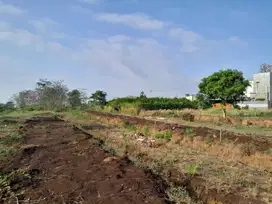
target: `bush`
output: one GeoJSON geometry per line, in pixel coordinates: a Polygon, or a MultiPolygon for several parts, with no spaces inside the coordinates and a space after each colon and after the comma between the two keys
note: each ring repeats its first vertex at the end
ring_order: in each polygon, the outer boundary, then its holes
{"type": "Polygon", "coordinates": [[[32,104],[34,105],[28,105],[22,108],[23,111],[43,111],[44,109],[41,105],[37,104],[32,104]]]}
{"type": "Polygon", "coordinates": [[[194,122],[194,118],[195,118],[193,114],[189,113],[186,113],[182,115],[182,119],[186,121],[193,122],[194,122]]]}
{"type": "Polygon", "coordinates": [[[189,100],[185,98],[164,98],[160,97],[146,98],[134,97],[136,98],[130,98],[126,97],[128,98],[120,98],[114,99],[108,102],[108,106],[109,105],[113,107],[117,106],[124,107],[136,107],[138,111],[136,112],[139,113],[141,109],[142,110],[153,110],[170,109],[175,110],[173,109],[178,109],[193,108],[193,109],[197,108],[197,107],[196,103],[189,100]]]}

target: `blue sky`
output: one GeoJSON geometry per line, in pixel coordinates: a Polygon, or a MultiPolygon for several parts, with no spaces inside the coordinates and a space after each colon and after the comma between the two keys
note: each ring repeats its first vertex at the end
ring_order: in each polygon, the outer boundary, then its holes
{"type": "Polygon", "coordinates": [[[98,89],[102,89],[108,93],[109,98],[130,95],[138,95],[142,89],[150,96],[181,96],[187,93],[195,93],[200,79],[220,69],[227,68],[238,69],[244,72],[245,77],[250,78],[253,73],[257,72],[261,63],[271,63],[272,48],[270,21],[272,17],[270,10],[272,1],[240,0],[145,0],[53,0],[42,1],[32,0],[0,0],[0,102],[5,101],[15,93],[25,89],[33,89],[38,78],[58,79],[63,80],[71,88],[85,88],[89,94],[98,89]]]}

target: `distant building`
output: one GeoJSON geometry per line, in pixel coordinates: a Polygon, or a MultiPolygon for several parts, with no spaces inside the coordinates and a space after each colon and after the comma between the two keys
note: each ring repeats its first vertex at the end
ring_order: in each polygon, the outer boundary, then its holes
{"type": "Polygon", "coordinates": [[[251,98],[251,96],[254,92],[254,81],[253,80],[249,80],[250,84],[251,85],[247,87],[245,94],[246,97],[251,98]]]}
{"type": "Polygon", "coordinates": [[[272,103],[272,87],[271,89],[272,83],[272,73],[270,72],[264,72],[266,73],[261,73],[253,74],[253,77],[251,81],[250,79],[250,86],[246,89],[245,96],[247,97],[247,101],[241,102],[238,105],[242,107],[247,106],[250,108],[271,108],[272,103]]]}
{"type": "Polygon", "coordinates": [[[271,91],[272,91],[271,87],[272,83],[272,74],[271,72],[267,72],[265,73],[258,73],[253,75],[253,80],[250,81],[251,86],[247,88],[246,95],[248,97],[254,100],[258,100],[271,101],[272,97],[271,99],[272,94],[271,91]]]}
{"type": "Polygon", "coordinates": [[[196,95],[194,94],[186,94],[185,98],[191,101],[197,100],[196,99],[196,95]]]}

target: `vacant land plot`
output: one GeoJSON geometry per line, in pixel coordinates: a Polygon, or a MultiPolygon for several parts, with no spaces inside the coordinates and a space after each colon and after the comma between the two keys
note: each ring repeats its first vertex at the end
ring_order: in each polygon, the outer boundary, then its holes
{"type": "MultiPolygon", "coordinates": [[[[0,203],[70,203],[114,203],[118,204],[123,203],[166,203],[165,184],[159,179],[154,177],[151,173],[136,167],[125,157],[114,157],[110,154],[106,152],[98,146],[99,142],[87,134],[65,122],[49,117],[39,117],[27,121],[19,128],[17,133],[23,136],[23,140],[19,137],[14,137],[6,132],[1,135],[1,155],[6,157],[1,163],[0,170],[0,203]],[[17,144],[16,149],[10,146],[17,144]]],[[[10,128],[10,125],[2,124],[3,127],[10,128]]],[[[16,129],[11,129],[15,133],[16,129]]]]}
{"type": "Polygon", "coordinates": [[[225,120],[221,115],[221,110],[215,109],[203,110],[205,111],[197,110],[187,110],[170,110],[148,111],[141,111],[139,116],[146,118],[150,118],[176,122],[181,122],[184,124],[188,124],[191,126],[203,126],[216,129],[221,129],[239,133],[242,133],[256,135],[272,136],[272,126],[271,111],[264,111],[242,110],[229,110],[229,115],[225,120]]]}
{"type": "Polygon", "coordinates": [[[205,128],[197,128],[127,116],[123,116],[97,112],[81,112],[75,111],[58,115],[44,116],[37,116],[27,120],[20,117],[6,117],[1,119],[0,146],[1,161],[0,168],[0,203],[75,203],[147,203],[214,204],[265,204],[272,203],[272,154],[268,151],[271,147],[271,140],[266,137],[253,137],[249,135],[242,135],[205,128]]]}
{"type": "Polygon", "coordinates": [[[201,137],[200,140],[206,140],[210,141],[214,140],[218,141],[219,140],[227,142],[235,142],[235,143],[252,145],[251,148],[256,150],[265,152],[272,148],[272,137],[268,137],[253,135],[240,134],[227,131],[222,131],[210,128],[204,127],[196,127],[187,125],[183,125],[179,123],[168,123],[164,121],[152,120],[145,119],[141,118],[122,115],[117,115],[109,113],[100,112],[92,111],[88,112],[93,115],[103,116],[110,119],[117,119],[120,121],[116,123],[122,124],[119,122],[126,121],[130,125],[135,125],[144,126],[146,125],[154,128],[158,131],[162,131],[171,130],[172,134],[178,137],[183,138],[185,134],[191,135],[193,137],[201,137]]]}
{"type": "Polygon", "coordinates": [[[226,203],[230,204],[235,203],[272,203],[272,157],[268,150],[271,146],[271,141],[264,137],[258,137],[254,138],[250,136],[227,133],[221,135],[223,141],[220,141],[220,136],[217,131],[211,130],[204,128],[195,129],[189,126],[183,126],[176,124],[169,124],[162,122],[147,120],[135,117],[115,115],[97,112],[89,112],[73,117],[65,118],[76,123],[80,120],[79,126],[87,131],[91,131],[97,137],[104,141],[103,146],[119,155],[126,155],[139,166],[149,169],[163,178],[171,188],[167,192],[170,199],[177,203],[193,203],[192,199],[211,204],[218,203],[226,203]],[[101,130],[95,133],[88,126],[88,121],[94,121],[107,125],[109,129],[101,130]],[[212,136],[216,133],[215,137],[212,136]]]}

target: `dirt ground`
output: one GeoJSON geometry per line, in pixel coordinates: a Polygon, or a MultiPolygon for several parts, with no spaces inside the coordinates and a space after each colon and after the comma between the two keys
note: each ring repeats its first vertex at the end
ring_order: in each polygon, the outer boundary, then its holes
{"type": "Polygon", "coordinates": [[[151,126],[160,131],[171,129],[173,134],[183,136],[185,129],[192,129],[197,136],[205,138],[210,137],[219,141],[221,133],[221,139],[225,141],[230,141],[241,144],[249,143],[252,144],[257,151],[264,151],[268,150],[272,148],[272,143],[271,138],[262,136],[252,135],[239,134],[231,132],[225,131],[219,132],[221,131],[205,127],[193,127],[175,123],[170,123],[159,121],[150,120],[137,117],[130,116],[124,115],[118,115],[109,113],[92,111],[87,112],[94,115],[120,119],[130,124],[145,125],[151,126]]]}
{"type": "MultiPolygon", "coordinates": [[[[92,111],[87,112],[82,112],[80,118],[87,118],[85,124],[95,121],[113,128],[111,131],[105,131],[104,137],[100,130],[97,136],[110,146],[120,150],[124,146],[128,146],[127,150],[130,158],[138,157],[152,168],[152,162],[158,165],[158,170],[162,166],[161,174],[164,179],[173,184],[185,187],[191,198],[195,198],[209,204],[228,204],[237,203],[241,204],[270,203],[270,188],[269,184],[271,175],[266,171],[254,169],[239,161],[238,157],[231,160],[216,156],[196,147],[196,149],[180,144],[175,144],[171,142],[166,142],[158,146],[147,146],[143,143],[137,147],[137,139],[134,138],[136,130],[142,131],[144,127],[153,128],[157,131],[163,131],[168,129],[172,129],[173,135],[176,134],[184,135],[184,129],[193,127],[177,124],[148,120],[136,117],[92,111]],[[196,171],[187,168],[189,163],[196,167],[196,171]],[[125,129],[130,133],[124,138],[125,129]],[[200,164],[200,169],[194,164],[200,164]],[[258,190],[260,185],[263,190],[258,190]],[[257,188],[258,193],[254,194],[257,188]],[[118,126],[120,130],[118,134],[118,126]],[[115,132],[113,127],[116,127],[115,132]]],[[[197,136],[207,137],[215,131],[203,127],[195,130],[197,136]]],[[[260,140],[244,135],[244,141],[248,142],[252,139],[257,145],[263,144],[262,137],[260,140]]],[[[231,142],[241,136],[228,134],[232,135],[227,139],[231,142]]],[[[78,123],[77,117],[73,119],[68,116],[63,119],[78,123]]],[[[224,152],[225,150],[223,147],[216,150],[224,152]]],[[[155,165],[154,172],[158,172],[155,165]]],[[[233,151],[233,149],[227,149],[227,151],[233,151]]],[[[263,145],[260,148],[268,147],[263,145]]],[[[80,119],[80,124],[84,121],[80,119]]],[[[238,141],[242,143],[243,139],[238,141]]],[[[192,202],[183,202],[187,204],[192,202]]],[[[81,126],[84,129],[89,129],[81,126]]],[[[176,192],[175,196],[179,195],[176,192]]]]}
{"type": "MultiPolygon", "coordinates": [[[[113,157],[91,141],[92,137],[78,129],[62,121],[56,121],[51,118],[42,117],[27,121],[26,125],[19,131],[25,135],[25,139],[22,153],[16,157],[12,159],[8,165],[0,170],[8,172],[18,169],[27,169],[30,173],[31,179],[18,179],[12,183],[12,189],[15,184],[25,188],[24,196],[14,200],[14,203],[35,203],[44,204],[52,203],[71,204],[82,203],[116,204],[151,203],[153,204],[166,203],[165,186],[163,182],[159,179],[154,177],[150,173],[136,167],[127,158],[121,158],[113,157]]],[[[9,203],[6,201],[0,200],[0,203],[9,203]]]]}

